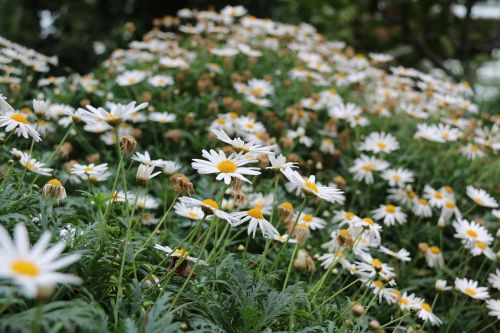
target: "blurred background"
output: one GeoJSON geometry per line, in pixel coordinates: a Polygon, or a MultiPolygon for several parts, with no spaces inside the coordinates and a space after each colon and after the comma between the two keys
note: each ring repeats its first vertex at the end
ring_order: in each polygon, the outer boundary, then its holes
{"type": "Polygon", "coordinates": [[[385,52],[395,56],[399,64],[420,68],[437,69],[458,80],[465,79],[472,82],[480,98],[500,106],[499,92],[500,82],[500,0],[464,0],[460,1],[440,0],[244,0],[237,1],[157,0],[0,0],[0,35],[48,55],[58,55],[60,62],[59,72],[88,72],[100,64],[114,48],[125,47],[131,40],[140,39],[143,33],[151,29],[154,18],[175,14],[182,7],[219,10],[228,4],[245,6],[250,14],[290,23],[308,22],[316,26],[319,31],[329,38],[344,41],[356,48],[358,52],[385,52]]]}

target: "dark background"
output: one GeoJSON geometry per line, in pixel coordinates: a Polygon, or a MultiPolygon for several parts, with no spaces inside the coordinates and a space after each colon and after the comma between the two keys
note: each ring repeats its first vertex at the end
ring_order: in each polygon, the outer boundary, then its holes
{"type": "Polygon", "coordinates": [[[500,47],[500,20],[473,20],[470,16],[470,7],[481,1],[469,0],[458,1],[402,0],[280,0],[214,1],[188,0],[184,1],[150,0],[47,0],[43,1],[29,0],[0,0],[0,35],[48,55],[58,55],[62,66],[58,71],[69,72],[73,70],[83,73],[90,71],[101,63],[114,48],[126,46],[129,41],[141,38],[142,34],[150,29],[154,18],[175,14],[180,8],[219,9],[228,4],[242,4],[256,17],[267,17],[284,22],[293,23],[310,22],[329,38],[344,40],[361,52],[390,52],[397,56],[399,62],[405,65],[418,67],[423,59],[458,79],[465,78],[473,80],[475,68],[483,61],[489,58],[492,49],[500,47]],[[50,10],[56,17],[53,34],[41,37],[40,14],[41,10],[50,10]],[[451,13],[452,4],[464,4],[468,10],[465,18],[457,18],[451,13]],[[106,47],[106,52],[97,56],[94,51],[94,41],[102,42],[106,47]],[[460,66],[448,66],[446,59],[457,59],[460,66]],[[126,22],[134,22],[135,30],[126,28],[126,22]]]}

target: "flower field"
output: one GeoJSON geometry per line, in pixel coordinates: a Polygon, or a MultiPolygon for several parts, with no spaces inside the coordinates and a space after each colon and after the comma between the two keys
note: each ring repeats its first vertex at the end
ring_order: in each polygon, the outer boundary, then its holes
{"type": "Polygon", "coordinates": [[[116,49],[105,63],[87,75],[50,76],[58,61],[0,37],[0,332],[496,332],[500,326],[499,210],[500,176],[500,116],[481,112],[471,85],[399,66],[391,55],[375,53],[361,54],[341,41],[328,40],[307,23],[296,26],[253,17],[242,6],[227,6],[219,12],[182,10],[175,16],[155,20],[153,29],[126,49],[116,49]]]}

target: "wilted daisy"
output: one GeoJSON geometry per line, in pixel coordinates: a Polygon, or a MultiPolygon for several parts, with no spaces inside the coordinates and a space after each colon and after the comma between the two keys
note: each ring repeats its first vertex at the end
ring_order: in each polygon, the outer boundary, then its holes
{"type": "Polygon", "coordinates": [[[9,112],[4,115],[0,115],[0,127],[5,127],[5,131],[8,132],[15,131],[17,136],[21,136],[27,139],[30,137],[36,142],[38,142],[42,140],[39,133],[35,130],[28,120],[24,115],[20,113],[15,113],[9,112]]]}
{"type": "Polygon", "coordinates": [[[424,198],[421,198],[415,197],[413,203],[413,211],[417,216],[426,217],[431,217],[432,215],[432,210],[428,200],[424,198]]]}
{"type": "Polygon", "coordinates": [[[159,244],[155,244],[154,247],[156,249],[162,251],[166,253],[171,257],[178,258],[183,258],[188,261],[196,263],[203,266],[208,266],[208,263],[205,261],[188,255],[190,254],[185,250],[183,249],[178,249],[174,250],[171,248],[167,246],[163,246],[159,244]]]}
{"type": "Polygon", "coordinates": [[[385,205],[380,205],[379,208],[372,211],[373,217],[377,220],[383,220],[384,224],[389,226],[393,225],[397,222],[399,224],[404,224],[406,221],[406,214],[402,212],[400,207],[390,204],[385,205]]]}
{"type": "Polygon", "coordinates": [[[359,149],[365,151],[370,151],[374,153],[378,153],[382,152],[385,153],[389,153],[398,149],[399,149],[399,144],[395,137],[390,134],[385,133],[381,132],[371,132],[368,136],[360,146],[359,149]]]}
{"type": "Polygon", "coordinates": [[[50,248],[47,248],[51,239],[51,232],[45,231],[34,246],[30,249],[30,244],[28,232],[24,224],[19,223],[15,226],[14,233],[14,240],[12,240],[4,227],[0,225],[0,255],[2,259],[0,262],[0,277],[12,279],[21,286],[25,295],[31,298],[35,297],[39,293],[43,293],[43,290],[49,290],[59,283],[67,283],[78,284],[82,280],[74,275],[57,272],[57,270],[76,262],[81,256],[76,253],[60,257],[66,245],[62,242],[56,244],[50,248]]]}
{"type": "Polygon", "coordinates": [[[497,208],[498,206],[498,202],[489,194],[484,190],[482,189],[478,189],[474,187],[469,185],[466,189],[466,193],[468,197],[472,199],[477,205],[485,207],[493,208],[497,208]]]}
{"type": "Polygon", "coordinates": [[[57,179],[50,179],[44,186],[42,191],[45,196],[59,200],[63,199],[67,197],[65,188],[64,187],[61,182],[57,179]]]}
{"type": "Polygon", "coordinates": [[[488,288],[484,287],[480,287],[478,282],[473,280],[469,280],[465,278],[459,279],[461,278],[455,278],[455,289],[469,296],[474,299],[484,300],[489,298],[488,288]]]}
{"type": "Polygon", "coordinates": [[[216,180],[224,180],[225,185],[229,185],[233,177],[250,183],[250,181],[242,175],[259,175],[260,173],[256,167],[243,167],[244,165],[257,162],[257,160],[245,158],[242,153],[234,153],[226,157],[226,154],[220,150],[217,153],[214,149],[209,151],[203,150],[202,156],[208,160],[197,159],[193,159],[192,167],[197,170],[201,174],[207,174],[218,173],[216,180]]]}
{"type": "Polygon", "coordinates": [[[363,181],[367,184],[371,184],[374,182],[373,171],[381,171],[386,169],[390,166],[386,161],[369,156],[363,155],[356,159],[353,166],[348,169],[350,173],[354,174],[354,179],[358,181],[363,181]]]}
{"type": "Polygon", "coordinates": [[[316,196],[326,201],[334,203],[338,203],[342,204],[344,202],[345,198],[342,191],[338,189],[331,187],[327,186],[323,186],[316,184],[316,179],[314,175],[312,175],[308,178],[303,178],[297,171],[287,168],[281,171],[289,181],[293,184],[299,187],[301,191],[305,194],[312,195],[316,196]]]}
{"type": "Polygon", "coordinates": [[[271,238],[273,239],[280,234],[276,229],[264,216],[264,214],[268,214],[271,212],[265,210],[259,205],[257,205],[247,211],[237,212],[231,214],[237,222],[232,223],[234,227],[238,226],[248,221],[249,222],[248,229],[248,235],[252,234],[252,237],[255,238],[257,227],[261,230],[262,233],[265,238],[271,238]]]}
{"type": "Polygon", "coordinates": [[[425,254],[426,261],[428,266],[432,268],[433,267],[439,268],[444,266],[444,259],[441,251],[439,247],[435,246],[431,246],[426,248],[424,252],[425,254]]]}
{"type": "Polygon", "coordinates": [[[414,181],[414,173],[411,171],[402,168],[399,168],[395,169],[388,169],[383,172],[381,176],[381,177],[387,181],[391,187],[397,186],[400,187],[404,187],[406,184],[411,183],[414,181]]]}
{"type": "Polygon", "coordinates": [[[53,169],[45,167],[45,163],[40,162],[33,158],[28,154],[23,154],[20,160],[19,161],[20,163],[27,171],[39,174],[41,175],[50,176],[53,170],[53,169]]]}

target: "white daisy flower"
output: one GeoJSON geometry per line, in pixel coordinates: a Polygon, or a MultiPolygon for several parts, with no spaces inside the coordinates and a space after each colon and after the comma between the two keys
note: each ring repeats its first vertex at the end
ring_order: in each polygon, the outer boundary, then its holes
{"type": "Polygon", "coordinates": [[[311,175],[308,179],[304,178],[296,171],[289,168],[285,169],[281,171],[290,182],[300,188],[303,193],[316,196],[324,200],[329,202],[343,204],[345,198],[342,191],[333,187],[323,186],[316,184],[316,180],[314,175],[311,175]]]}
{"type": "Polygon", "coordinates": [[[165,112],[152,112],[148,114],[148,116],[149,120],[162,124],[172,123],[176,121],[176,115],[171,113],[165,112]]]}
{"type": "Polygon", "coordinates": [[[21,136],[27,139],[30,137],[36,142],[40,142],[42,140],[39,133],[35,130],[24,115],[20,113],[15,113],[9,112],[5,114],[0,116],[0,127],[5,127],[5,132],[10,132],[14,130],[17,136],[21,136]]]}
{"type": "Polygon", "coordinates": [[[386,161],[373,157],[369,157],[365,155],[361,155],[361,157],[357,158],[354,162],[353,166],[348,169],[350,173],[354,174],[354,179],[358,181],[363,181],[367,184],[371,184],[374,182],[373,173],[375,171],[381,171],[386,169],[390,166],[386,161]]]}
{"type": "Polygon", "coordinates": [[[404,262],[408,262],[411,261],[410,253],[405,249],[403,248],[399,250],[396,252],[384,246],[380,246],[379,249],[382,252],[399,260],[404,262]]]}
{"type": "Polygon", "coordinates": [[[163,87],[174,84],[174,80],[173,80],[172,76],[166,75],[156,75],[149,78],[148,81],[149,84],[155,87],[163,87]]]}
{"type": "Polygon", "coordinates": [[[41,175],[50,176],[53,170],[54,169],[45,167],[45,163],[39,162],[28,154],[23,154],[23,155],[19,161],[20,163],[27,171],[36,173],[41,175]]]}
{"type": "Polygon", "coordinates": [[[230,145],[238,152],[259,154],[274,155],[273,149],[277,146],[262,146],[251,142],[245,143],[242,139],[238,137],[234,139],[232,139],[226,134],[224,130],[212,129],[211,131],[215,134],[218,139],[230,145]]]}
{"type": "Polygon", "coordinates": [[[454,237],[461,239],[464,244],[472,245],[477,242],[481,242],[489,245],[493,242],[493,238],[484,227],[480,225],[474,221],[468,221],[464,219],[462,220],[458,220],[453,223],[453,227],[455,228],[455,233],[454,237]]]}
{"type": "Polygon", "coordinates": [[[133,70],[131,71],[126,71],[116,77],[116,83],[121,86],[130,86],[135,85],[139,83],[145,79],[146,75],[146,73],[142,71],[137,70],[133,70]]]}
{"type": "Polygon", "coordinates": [[[294,162],[287,162],[285,156],[281,154],[277,156],[273,154],[271,155],[267,155],[268,159],[271,164],[271,166],[270,167],[266,167],[266,169],[279,170],[283,170],[287,168],[297,168],[298,163],[294,162]]]}
{"type": "Polygon", "coordinates": [[[484,287],[480,287],[478,282],[473,280],[469,280],[465,278],[459,279],[461,278],[455,278],[455,289],[469,296],[474,299],[484,300],[489,298],[488,288],[484,287]]]}
{"type": "Polygon", "coordinates": [[[413,211],[417,216],[426,217],[431,217],[432,215],[432,210],[428,200],[424,198],[421,198],[415,197],[413,201],[413,211]]]}
{"type": "Polygon", "coordinates": [[[162,173],[161,171],[160,171],[153,173],[155,166],[149,166],[141,163],[138,168],[136,176],[136,181],[140,184],[145,184],[151,179],[162,173]]]}
{"type": "Polygon", "coordinates": [[[305,224],[312,230],[320,229],[324,229],[327,223],[324,219],[311,215],[311,214],[304,213],[300,216],[298,224],[299,223],[301,223],[305,224]]]}
{"type": "Polygon", "coordinates": [[[219,206],[215,200],[208,198],[209,199],[200,200],[190,197],[184,196],[178,199],[182,203],[188,208],[198,207],[201,208],[204,213],[210,216],[207,218],[211,219],[211,215],[215,215],[217,217],[226,221],[231,224],[239,221],[234,219],[230,214],[219,209],[219,206]]]}
{"type": "Polygon", "coordinates": [[[154,166],[158,167],[162,165],[164,161],[160,159],[156,159],[156,160],[151,159],[150,155],[148,151],[145,151],[144,154],[137,152],[133,155],[131,159],[145,165],[150,166],[154,166]]]}
{"type": "Polygon", "coordinates": [[[435,283],[435,287],[436,291],[441,292],[447,291],[452,289],[452,287],[447,285],[447,281],[442,279],[437,279],[435,283]]]}
{"type": "Polygon", "coordinates": [[[34,246],[30,248],[30,244],[28,232],[24,224],[16,224],[14,231],[14,239],[13,241],[3,226],[0,225],[0,256],[2,259],[0,262],[0,277],[12,279],[22,287],[24,293],[27,297],[34,298],[42,289],[50,289],[59,283],[66,283],[77,284],[81,283],[81,279],[73,275],[57,272],[57,270],[69,265],[79,260],[80,254],[75,253],[60,257],[64,249],[65,245],[62,241],[49,248],[47,248],[51,239],[51,232],[45,231],[34,246]]]}
{"type": "Polygon", "coordinates": [[[485,207],[493,208],[497,208],[498,206],[498,202],[488,193],[484,190],[483,189],[479,189],[469,185],[466,189],[466,193],[468,197],[472,199],[477,205],[485,207]]]}
{"type": "Polygon", "coordinates": [[[264,237],[273,239],[277,236],[279,236],[279,233],[276,229],[270,222],[265,219],[264,214],[269,214],[270,212],[265,210],[260,206],[258,205],[246,211],[233,213],[231,214],[235,220],[238,220],[238,222],[233,223],[233,227],[236,227],[248,221],[249,221],[248,230],[248,235],[252,234],[252,238],[255,238],[255,234],[258,226],[261,231],[264,237]]]}
{"type": "Polygon", "coordinates": [[[171,248],[167,246],[163,246],[159,244],[155,244],[153,247],[158,250],[162,251],[166,253],[171,257],[177,258],[181,258],[181,257],[188,261],[196,263],[200,264],[198,265],[208,266],[208,264],[206,261],[190,256],[189,257],[189,253],[186,250],[182,249],[178,249],[174,250],[171,248]]]}
{"type": "Polygon", "coordinates": [[[225,185],[229,185],[233,177],[237,178],[246,182],[251,183],[248,179],[242,175],[259,175],[260,173],[256,167],[242,167],[245,165],[251,163],[256,163],[257,159],[248,159],[241,153],[233,153],[227,157],[225,153],[220,149],[217,153],[214,149],[209,151],[203,150],[202,156],[208,160],[197,159],[193,159],[192,167],[197,170],[201,174],[208,174],[217,173],[216,180],[224,180],[225,185]]]}
{"type": "Polygon", "coordinates": [[[485,302],[488,309],[490,310],[489,315],[497,318],[497,320],[500,320],[500,300],[490,299],[485,302]]]}
{"type": "Polygon", "coordinates": [[[372,210],[373,217],[377,220],[383,220],[384,224],[388,226],[394,225],[397,221],[398,224],[405,224],[407,215],[401,211],[401,208],[397,206],[390,204],[386,205],[380,205],[379,209],[372,210]]]}
{"type": "Polygon", "coordinates": [[[444,258],[441,251],[439,247],[435,246],[430,246],[424,251],[426,261],[428,266],[432,268],[437,267],[435,268],[443,267],[444,265],[444,258]]]}
{"type": "Polygon", "coordinates": [[[111,126],[115,126],[119,125],[123,122],[131,118],[132,114],[146,108],[148,105],[148,103],[143,103],[137,106],[135,101],[134,101],[126,105],[120,104],[110,104],[110,110],[108,111],[101,107],[97,108],[97,109],[89,105],[86,106],[87,110],[80,108],[78,110],[84,120],[86,119],[94,122],[98,122],[100,121],[110,125],[111,126]]]}
{"type": "Polygon", "coordinates": [[[500,269],[495,269],[497,270],[493,273],[490,273],[488,277],[488,283],[490,283],[494,289],[500,290],[500,269]]]}
{"type": "Polygon", "coordinates": [[[384,179],[389,182],[389,186],[393,187],[397,186],[400,187],[404,187],[406,184],[411,183],[414,181],[414,173],[411,171],[402,168],[398,168],[396,169],[388,169],[383,172],[381,176],[384,179]]]}
{"type": "Polygon", "coordinates": [[[429,321],[430,322],[432,326],[439,326],[443,323],[442,322],[435,314],[433,314],[431,306],[427,303],[421,303],[420,305],[420,309],[417,313],[417,316],[421,319],[425,321],[429,321]]]}
{"type": "Polygon", "coordinates": [[[111,174],[108,170],[108,164],[106,163],[96,165],[92,163],[87,165],[81,165],[77,163],[72,166],[71,170],[71,174],[79,176],[83,180],[89,179],[94,182],[106,180],[111,174]]]}
{"type": "Polygon", "coordinates": [[[374,153],[378,153],[382,152],[385,153],[389,153],[393,151],[398,150],[400,146],[398,142],[395,137],[389,134],[382,132],[371,132],[368,136],[360,146],[359,149],[365,151],[370,151],[374,153]]]}
{"type": "Polygon", "coordinates": [[[182,202],[177,202],[174,206],[175,213],[180,216],[185,217],[191,220],[202,220],[205,215],[203,211],[200,207],[188,207],[182,202]]]}

